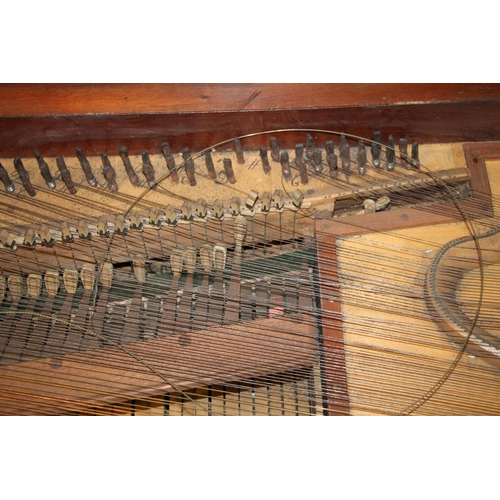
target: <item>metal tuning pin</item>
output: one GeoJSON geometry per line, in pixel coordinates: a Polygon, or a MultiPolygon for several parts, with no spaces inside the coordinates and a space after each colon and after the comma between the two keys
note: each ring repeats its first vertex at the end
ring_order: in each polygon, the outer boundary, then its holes
{"type": "Polygon", "coordinates": [[[333,153],[329,153],[327,157],[327,161],[329,168],[329,174],[331,179],[333,180],[337,179],[338,175],[338,160],[337,156],[333,153]]]}
{"type": "Polygon", "coordinates": [[[137,255],[133,261],[133,268],[134,274],[139,284],[143,284],[145,282],[146,276],[146,269],[145,260],[143,256],[137,255]]]}
{"type": "Polygon", "coordinates": [[[267,191],[262,194],[261,199],[261,209],[263,213],[268,213],[270,210],[272,198],[272,196],[270,192],[267,191]]]}
{"type": "Polygon", "coordinates": [[[186,175],[191,186],[195,186],[196,185],[194,161],[193,161],[189,147],[185,147],[182,151],[182,155],[185,163],[185,169],[186,175]]]}
{"type": "Polygon", "coordinates": [[[340,153],[342,165],[342,170],[347,177],[350,172],[350,166],[351,162],[350,157],[350,147],[344,135],[342,133],[340,140],[340,153]]]}
{"type": "Polygon", "coordinates": [[[57,165],[64,183],[71,194],[76,194],[77,190],[74,184],[70,173],[68,169],[62,156],[57,156],[56,161],[57,165]]]}
{"type": "Polygon", "coordinates": [[[308,178],[306,166],[303,160],[304,148],[303,144],[299,143],[295,145],[295,158],[294,162],[296,167],[299,171],[302,184],[308,184],[308,178]]]}
{"type": "Polygon", "coordinates": [[[276,209],[279,210],[283,209],[284,203],[284,192],[280,189],[276,189],[273,194],[273,196],[272,200],[274,204],[276,209]]]}
{"type": "Polygon", "coordinates": [[[118,186],[116,180],[116,173],[109,160],[108,156],[103,152],[101,152],[101,157],[103,165],[103,175],[106,180],[108,185],[108,189],[113,192],[118,192],[118,186]]]}
{"type": "Polygon", "coordinates": [[[334,154],[334,144],[333,140],[327,140],[325,144],[325,149],[327,157],[328,157],[329,154],[334,154]]]}
{"type": "Polygon", "coordinates": [[[230,158],[224,158],[223,160],[223,164],[224,170],[228,179],[229,183],[234,184],[236,183],[236,180],[232,166],[232,162],[230,158]]]}
{"type": "Polygon", "coordinates": [[[280,157],[280,161],[282,169],[282,173],[283,177],[287,180],[291,178],[291,168],[289,160],[289,156],[287,151],[282,151],[280,157]]]}
{"type": "Polygon", "coordinates": [[[412,145],[411,159],[411,163],[413,167],[419,168],[420,167],[419,154],[419,144],[416,140],[412,145]]]}
{"type": "Polygon", "coordinates": [[[399,141],[399,154],[402,165],[404,165],[408,169],[410,165],[408,161],[408,142],[406,138],[400,138],[399,141]]]}
{"type": "Polygon", "coordinates": [[[319,174],[322,172],[323,168],[322,150],[318,148],[315,148],[313,154],[312,161],[313,167],[316,173],[319,174]]]}
{"type": "Polygon", "coordinates": [[[56,188],[56,182],[52,176],[48,165],[43,158],[38,150],[35,149],[35,157],[37,161],[40,171],[48,187],[52,189],[56,188]]]}
{"type": "Polygon", "coordinates": [[[224,215],[224,206],[222,200],[217,200],[213,201],[212,207],[213,213],[215,217],[221,219],[224,215]]]}
{"type": "Polygon", "coordinates": [[[231,214],[234,216],[238,215],[240,213],[241,201],[239,197],[232,197],[230,200],[229,206],[231,214]]]}
{"type": "Polygon", "coordinates": [[[76,155],[87,180],[90,186],[95,187],[99,184],[98,183],[92,171],[92,169],[82,149],[77,147],[76,150],[76,155]]]}
{"type": "Polygon", "coordinates": [[[210,151],[205,154],[204,159],[205,157],[205,164],[209,178],[212,179],[216,179],[217,177],[211,153],[210,151]]]}
{"type": "Polygon", "coordinates": [[[146,179],[147,183],[150,188],[156,184],[155,177],[155,171],[153,166],[150,160],[148,152],[144,149],[141,154],[143,163],[142,168],[143,173],[146,179]]]}
{"type": "Polygon", "coordinates": [[[163,142],[161,146],[162,153],[166,161],[169,172],[169,176],[172,182],[177,184],[179,180],[178,175],[177,169],[174,156],[170,153],[170,147],[168,142],[163,142]]]}
{"type": "Polygon", "coordinates": [[[386,147],[386,162],[387,170],[392,171],[394,170],[395,166],[395,149],[393,137],[392,135],[389,135],[388,141],[388,145],[386,147]]]}
{"type": "Polygon", "coordinates": [[[151,207],[149,211],[149,222],[152,226],[156,227],[160,227],[161,225],[159,210],[155,207],[151,207]]]}
{"type": "Polygon", "coordinates": [[[42,224],[39,229],[38,232],[41,239],[42,244],[49,245],[53,245],[54,243],[54,238],[52,232],[49,227],[45,224],[42,224]]]}
{"type": "Polygon", "coordinates": [[[244,164],[245,160],[242,146],[239,138],[237,136],[234,140],[235,153],[236,153],[237,160],[239,164],[244,164]]]}
{"type": "Polygon", "coordinates": [[[246,206],[249,210],[253,210],[257,201],[259,194],[256,190],[251,190],[246,200],[245,204],[246,206]]]}
{"type": "Polygon", "coordinates": [[[17,157],[14,160],[14,165],[21,181],[23,186],[27,192],[30,197],[36,196],[36,192],[32,185],[30,181],[29,173],[26,170],[22,162],[21,158],[17,157]]]}
{"type": "Polygon", "coordinates": [[[270,142],[271,156],[272,160],[276,162],[280,162],[280,147],[278,141],[276,137],[272,136],[271,138],[270,136],[270,142]]]}
{"type": "Polygon", "coordinates": [[[207,217],[207,205],[205,200],[201,198],[197,200],[195,210],[197,216],[203,218],[207,217]]]}
{"type": "Polygon", "coordinates": [[[69,295],[74,295],[77,289],[78,283],[78,271],[73,268],[65,268],[63,275],[63,282],[66,290],[69,295]]]}
{"type": "Polygon", "coordinates": [[[23,245],[30,246],[34,246],[36,243],[36,234],[34,229],[30,228],[28,229],[27,229],[24,236],[23,245]]]}
{"type": "Polygon", "coordinates": [[[62,242],[69,242],[74,240],[73,235],[68,222],[67,221],[63,221],[60,226],[61,235],[62,239],[62,242]]]}
{"type": "Polygon", "coordinates": [[[269,162],[267,150],[264,146],[260,146],[259,151],[263,169],[266,174],[270,173],[271,169],[269,162]]]}
{"type": "Polygon", "coordinates": [[[109,235],[108,224],[108,219],[106,215],[101,215],[103,216],[100,216],[97,222],[97,231],[100,236],[107,236],[109,235]]]}
{"type": "Polygon", "coordinates": [[[76,230],[78,234],[81,239],[91,239],[92,234],[86,221],[82,220],[81,220],[77,223],[76,230]]]}
{"type": "Polygon", "coordinates": [[[366,149],[365,147],[363,139],[359,139],[358,148],[358,156],[357,160],[358,162],[358,171],[359,175],[366,175],[367,161],[366,149]]]}
{"type": "Polygon", "coordinates": [[[5,169],[1,163],[0,164],[0,179],[4,185],[5,189],[8,193],[12,193],[16,190],[15,189],[14,185],[11,180],[6,169],[5,169]]]}
{"type": "Polygon", "coordinates": [[[128,178],[132,185],[137,187],[140,186],[140,181],[131,163],[129,158],[127,149],[124,145],[119,148],[119,154],[121,158],[125,168],[128,178]]]}
{"type": "Polygon", "coordinates": [[[298,189],[294,191],[293,191],[291,195],[293,205],[297,208],[300,208],[303,202],[304,196],[303,192],[298,189]]]}
{"type": "Polygon", "coordinates": [[[312,135],[308,133],[306,136],[306,157],[310,160],[312,160],[314,152],[314,141],[312,135]]]}
{"type": "Polygon", "coordinates": [[[191,220],[193,215],[193,209],[192,204],[188,201],[184,201],[184,202],[181,208],[181,218],[184,220],[191,220]]]}
{"type": "Polygon", "coordinates": [[[371,152],[372,158],[372,162],[375,168],[379,168],[381,163],[380,159],[381,157],[381,131],[374,131],[372,135],[371,152]]]}

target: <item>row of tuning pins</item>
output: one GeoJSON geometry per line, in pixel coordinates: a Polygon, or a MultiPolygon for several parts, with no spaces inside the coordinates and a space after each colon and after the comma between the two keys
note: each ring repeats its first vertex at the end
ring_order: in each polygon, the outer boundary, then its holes
{"type": "MultiPolygon", "coordinates": [[[[53,189],[57,188],[57,183],[61,178],[69,193],[77,194],[77,186],[74,182],[70,171],[63,156],[57,156],[55,159],[59,174],[53,175],[48,164],[39,151],[35,149],[35,155],[41,175],[48,188],[53,189]]],[[[101,172],[105,181],[107,189],[112,192],[118,192],[118,185],[116,171],[105,152],[100,152],[101,172]]],[[[26,169],[21,158],[17,157],[13,160],[15,169],[24,188],[30,197],[36,197],[36,190],[31,181],[30,174],[26,169]]],[[[140,180],[132,164],[126,146],[121,146],[118,150],[129,180],[134,187],[141,187],[145,182],[140,180]]],[[[98,187],[99,183],[92,167],[83,150],[77,146],[76,156],[88,183],[91,187],[98,187]]],[[[148,151],[144,149],[141,154],[142,161],[141,170],[148,187],[154,187],[157,182],[155,170],[150,158],[148,151]]],[[[161,150],[168,167],[170,179],[176,184],[179,180],[175,156],[171,153],[168,141],[161,144],[161,150]]],[[[5,167],[0,162],[0,179],[8,193],[15,193],[15,187],[5,167]]],[[[190,174],[194,174],[194,164],[188,147],[181,152],[186,162],[186,173],[192,185],[190,174]]]]}
{"type": "MultiPolygon", "coordinates": [[[[343,133],[340,137],[339,146],[335,145],[333,140],[325,141],[325,151],[326,165],[323,156],[323,149],[315,147],[313,136],[307,133],[305,147],[303,143],[295,144],[295,158],[291,161],[287,150],[281,150],[276,137],[270,137],[271,158],[281,164],[283,178],[290,181],[294,175],[291,169],[295,169],[299,172],[301,184],[308,184],[308,166],[312,167],[315,175],[323,175],[325,165],[328,169],[328,176],[333,180],[338,178],[340,157],[340,170],[347,176],[354,172],[352,168],[352,150],[355,149],[354,161],[357,165],[357,173],[365,176],[368,164],[367,155],[367,148],[363,139],[359,139],[357,148],[352,148],[343,133]],[[337,149],[338,155],[334,154],[337,149]]],[[[383,145],[380,130],[373,133],[370,149],[373,166],[378,169],[383,167],[382,156],[383,148],[385,151],[384,160],[387,171],[394,171],[396,164],[396,151],[393,136],[389,135],[387,145],[383,145]]],[[[399,161],[406,168],[419,168],[419,142],[414,142],[411,147],[411,158],[408,153],[408,142],[407,138],[400,138],[399,143],[399,161]]],[[[260,151],[263,165],[265,172],[269,165],[266,149],[261,146],[260,151]]]]}

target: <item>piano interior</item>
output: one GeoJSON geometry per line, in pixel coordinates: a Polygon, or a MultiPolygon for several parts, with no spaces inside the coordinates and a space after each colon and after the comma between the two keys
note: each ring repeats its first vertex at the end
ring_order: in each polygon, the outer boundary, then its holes
{"type": "Polygon", "coordinates": [[[0,387],[1,415],[484,415],[500,413],[499,205],[500,177],[500,85],[315,85],[275,84],[221,85],[0,85],[0,387]]]}

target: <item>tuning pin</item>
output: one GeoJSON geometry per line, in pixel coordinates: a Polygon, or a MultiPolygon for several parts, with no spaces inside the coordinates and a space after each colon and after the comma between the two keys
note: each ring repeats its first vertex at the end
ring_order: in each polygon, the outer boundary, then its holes
{"type": "Polygon", "coordinates": [[[125,219],[124,215],[120,214],[117,214],[114,218],[115,232],[119,234],[126,234],[127,230],[125,223],[125,219]]]}
{"type": "Polygon", "coordinates": [[[420,167],[419,154],[419,143],[415,141],[412,145],[411,163],[414,167],[418,168],[420,167]]]}
{"type": "Polygon", "coordinates": [[[359,140],[358,149],[358,171],[359,175],[365,175],[366,173],[366,164],[367,160],[366,153],[366,149],[364,143],[365,142],[361,139],[359,140]]]}
{"type": "Polygon", "coordinates": [[[224,206],[222,200],[216,200],[213,202],[212,209],[215,217],[218,218],[222,218],[224,215],[224,206]]]}
{"type": "Polygon", "coordinates": [[[205,159],[205,164],[207,171],[208,174],[211,179],[216,179],[217,176],[216,173],[211,153],[207,152],[204,157],[205,159]]]}
{"type": "Polygon", "coordinates": [[[82,220],[80,220],[76,226],[76,230],[78,234],[81,239],[91,239],[91,232],[88,225],[86,221],[82,220]]]}
{"type": "Polygon", "coordinates": [[[245,162],[243,150],[240,140],[237,136],[234,140],[235,153],[236,153],[238,163],[240,164],[244,164],[245,162]]]}
{"type": "Polygon", "coordinates": [[[172,251],[170,258],[171,268],[172,274],[179,276],[182,273],[184,261],[184,253],[181,249],[175,248],[172,251]]]}
{"type": "Polygon", "coordinates": [[[67,292],[72,295],[75,294],[77,288],[78,282],[78,270],[71,268],[65,268],[63,275],[63,281],[67,292]]]}
{"type": "Polygon", "coordinates": [[[10,248],[14,248],[17,244],[14,234],[5,229],[0,229],[0,242],[5,246],[10,248]]]}
{"type": "Polygon", "coordinates": [[[239,197],[232,197],[230,201],[230,211],[233,216],[235,216],[239,214],[240,213],[241,201],[239,197]]]}
{"type": "Polygon", "coordinates": [[[119,148],[119,154],[121,158],[125,168],[128,177],[133,186],[139,187],[140,181],[131,163],[129,158],[127,149],[124,145],[119,148]]]}
{"type": "Polygon", "coordinates": [[[295,145],[295,160],[294,162],[296,167],[299,171],[302,184],[308,184],[308,179],[306,166],[303,161],[304,145],[300,143],[295,145]]]}
{"type": "Polygon", "coordinates": [[[151,207],[149,211],[149,222],[152,226],[159,227],[161,226],[159,211],[156,207],[151,207]]]}
{"type": "Polygon", "coordinates": [[[143,163],[142,170],[147,182],[148,186],[152,187],[156,184],[155,177],[155,171],[153,165],[152,165],[147,151],[143,150],[141,154],[143,163]]]}
{"type": "Polygon", "coordinates": [[[205,218],[207,214],[206,201],[203,199],[198,199],[195,209],[196,214],[198,217],[205,218]]]}
{"type": "Polygon", "coordinates": [[[166,161],[169,172],[169,176],[172,182],[178,183],[178,174],[174,156],[170,153],[170,149],[168,143],[169,142],[163,142],[161,146],[162,152],[166,161]]]}
{"type": "Polygon", "coordinates": [[[395,153],[393,137],[392,135],[389,135],[388,142],[388,144],[386,148],[386,158],[387,170],[392,171],[394,170],[395,166],[395,153]]]}
{"type": "Polygon", "coordinates": [[[282,169],[282,174],[285,179],[290,179],[291,175],[291,171],[288,152],[286,151],[282,151],[280,156],[280,160],[282,169]]]}
{"type": "Polygon", "coordinates": [[[255,190],[251,190],[246,200],[245,204],[248,209],[253,210],[254,207],[257,201],[259,193],[255,190]]]}
{"type": "Polygon", "coordinates": [[[193,208],[191,203],[185,200],[181,208],[181,218],[185,220],[191,220],[193,215],[193,208]]]}
{"type": "Polygon", "coordinates": [[[54,297],[58,293],[60,280],[59,273],[56,271],[47,271],[44,277],[44,281],[45,287],[49,296],[54,297]]]}
{"type": "Polygon", "coordinates": [[[24,187],[30,197],[36,196],[36,192],[32,185],[30,181],[29,173],[26,170],[22,162],[21,158],[17,157],[14,160],[14,165],[24,187]]]}
{"type": "Polygon", "coordinates": [[[272,200],[277,210],[281,210],[283,208],[284,204],[284,192],[280,189],[276,189],[273,194],[273,198],[272,200]]]}
{"type": "Polygon", "coordinates": [[[15,190],[14,184],[12,182],[9,176],[7,171],[0,162],[0,179],[3,183],[6,191],[10,193],[14,192],[15,190]]]}
{"type": "Polygon", "coordinates": [[[312,160],[314,152],[314,143],[312,135],[308,133],[306,136],[306,157],[310,160],[312,160]]]}
{"type": "Polygon", "coordinates": [[[334,154],[334,144],[333,140],[328,140],[327,142],[326,140],[325,147],[326,155],[328,158],[328,155],[333,154],[334,154]]]}
{"type": "Polygon", "coordinates": [[[340,146],[340,153],[342,165],[342,169],[344,173],[348,174],[350,170],[350,162],[351,164],[350,155],[350,147],[344,135],[341,135],[340,146]]]}
{"type": "Polygon", "coordinates": [[[213,252],[213,258],[214,266],[216,270],[221,270],[225,269],[226,264],[227,248],[224,243],[218,243],[214,245],[213,252]]]}
{"type": "Polygon", "coordinates": [[[177,221],[177,215],[175,211],[175,207],[170,204],[166,206],[165,211],[165,220],[167,224],[175,224],[177,221]]]}
{"type": "Polygon", "coordinates": [[[87,180],[90,186],[95,187],[99,184],[98,183],[92,171],[92,169],[82,149],[77,147],[76,150],[76,155],[78,159],[87,180]]]}
{"type": "Polygon", "coordinates": [[[195,173],[195,169],[194,162],[191,156],[191,153],[189,147],[185,147],[182,151],[182,155],[185,163],[185,169],[186,175],[191,186],[196,186],[196,181],[194,173],[195,173]]]}
{"type": "Polygon", "coordinates": [[[113,273],[114,269],[112,264],[110,263],[103,263],[100,269],[100,281],[103,286],[103,287],[108,289],[111,288],[113,276],[113,273]]]}
{"type": "Polygon", "coordinates": [[[333,180],[337,179],[338,175],[338,160],[337,156],[333,153],[329,153],[327,157],[327,162],[328,162],[330,178],[333,180]]]}
{"type": "Polygon", "coordinates": [[[118,192],[118,186],[116,182],[116,173],[109,160],[108,156],[103,152],[101,152],[101,157],[103,165],[103,174],[108,184],[108,189],[113,192],[118,192]]]}
{"type": "Polygon", "coordinates": [[[138,230],[142,230],[143,227],[143,223],[142,218],[139,212],[135,211],[134,211],[129,214],[130,222],[130,228],[138,230]]]}
{"type": "Polygon", "coordinates": [[[200,247],[199,251],[200,257],[200,262],[206,274],[212,269],[213,263],[213,257],[214,253],[213,250],[213,246],[209,244],[205,244],[200,247]]]}
{"type": "Polygon", "coordinates": [[[262,165],[264,172],[264,173],[268,174],[271,170],[268,157],[267,150],[264,146],[259,147],[260,158],[261,156],[262,165]]]}
{"type": "Polygon", "coordinates": [[[36,243],[36,234],[34,229],[30,228],[26,230],[24,238],[23,244],[27,246],[34,246],[36,243]]]}
{"type": "Polygon", "coordinates": [[[278,162],[280,161],[280,149],[278,141],[276,137],[272,136],[270,139],[271,159],[272,157],[273,161],[278,162]]]}
{"type": "Polygon", "coordinates": [[[49,166],[45,161],[38,150],[35,149],[35,156],[41,173],[48,187],[53,189],[56,187],[56,183],[50,172],[49,166]]]}
{"type": "Polygon", "coordinates": [[[23,282],[21,276],[14,275],[8,277],[7,282],[10,296],[13,301],[18,301],[22,298],[23,292],[23,282]]]}
{"type": "Polygon", "coordinates": [[[374,131],[372,137],[371,150],[372,158],[372,162],[375,167],[378,168],[380,167],[381,147],[381,132],[379,131],[374,131]]]}
{"type": "Polygon", "coordinates": [[[304,198],[304,196],[303,192],[298,189],[294,191],[293,191],[291,195],[293,205],[298,208],[301,206],[304,198]]]}
{"type": "Polygon", "coordinates": [[[184,253],[184,257],[185,267],[188,274],[192,274],[195,272],[196,268],[196,259],[197,255],[195,247],[189,247],[185,249],[184,253]]]}
{"type": "Polygon", "coordinates": [[[272,198],[272,196],[270,192],[267,191],[262,194],[261,199],[261,208],[262,212],[266,213],[269,212],[271,204],[272,198]]]}
{"type": "Polygon", "coordinates": [[[406,138],[400,138],[399,141],[399,155],[402,165],[403,165],[407,168],[409,168],[408,155],[408,142],[406,138]]]}
{"type": "Polygon", "coordinates": [[[133,265],[133,270],[136,278],[139,283],[142,284],[145,282],[146,276],[146,270],[145,261],[143,256],[136,256],[132,263],[133,265]]]}
{"type": "Polygon", "coordinates": [[[82,282],[85,289],[87,290],[91,290],[94,288],[95,280],[95,267],[88,263],[84,263],[80,271],[80,278],[82,282]]]}
{"type": "Polygon", "coordinates": [[[224,158],[223,161],[223,166],[227,176],[228,180],[231,184],[235,184],[237,182],[236,181],[234,173],[232,166],[232,162],[230,158],[224,158]]]}
{"type": "Polygon", "coordinates": [[[57,156],[56,161],[57,165],[64,183],[71,194],[76,194],[77,190],[72,180],[71,175],[68,169],[62,156],[57,156]]]}
{"type": "Polygon", "coordinates": [[[52,232],[49,227],[45,224],[42,224],[39,229],[38,232],[41,239],[42,244],[49,245],[53,245],[54,243],[54,238],[52,232]]]}
{"type": "Polygon", "coordinates": [[[108,224],[108,220],[106,215],[101,215],[103,216],[100,216],[97,222],[97,231],[100,236],[107,236],[109,235],[108,224]]]}
{"type": "Polygon", "coordinates": [[[313,153],[312,160],[313,167],[316,173],[321,173],[323,169],[322,161],[322,150],[317,148],[315,148],[313,153]]]}
{"type": "Polygon", "coordinates": [[[63,221],[60,226],[61,235],[63,243],[64,242],[68,242],[73,241],[73,235],[70,228],[69,224],[67,221],[63,221]]]}

